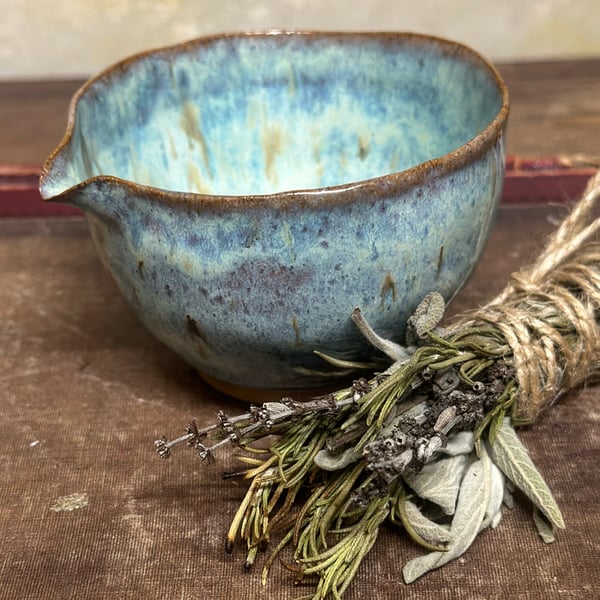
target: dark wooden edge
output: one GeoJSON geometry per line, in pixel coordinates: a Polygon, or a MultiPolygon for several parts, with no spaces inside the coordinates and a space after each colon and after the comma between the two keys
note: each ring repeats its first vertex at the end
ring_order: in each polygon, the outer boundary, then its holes
{"type": "MultiPolygon", "coordinates": [[[[554,158],[525,159],[517,157],[509,157],[507,161],[505,182],[502,199],[502,204],[527,205],[573,202],[581,195],[589,178],[595,173],[596,167],[579,158],[558,157],[554,158]]],[[[33,165],[0,165],[0,218],[68,216],[82,216],[83,212],[74,207],[53,203],[46,203],[41,200],[38,188],[40,173],[40,167],[33,165]]]]}
{"type": "Polygon", "coordinates": [[[502,200],[503,204],[512,204],[529,205],[555,203],[570,203],[576,201],[581,195],[585,188],[588,181],[595,173],[598,167],[592,160],[584,157],[556,157],[532,159],[526,159],[518,157],[508,157],[506,164],[506,175],[504,184],[502,200]]]}

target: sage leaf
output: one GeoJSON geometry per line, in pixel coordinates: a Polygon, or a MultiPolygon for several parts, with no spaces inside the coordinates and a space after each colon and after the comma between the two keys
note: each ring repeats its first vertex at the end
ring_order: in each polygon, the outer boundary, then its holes
{"type": "Polygon", "coordinates": [[[501,508],[504,499],[505,483],[505,479],[503,474],[497,466],[490,460],[490,496],[484,519],[481,526],[481,530],[489,527],[496,528],[500,521],[502,516],[501,508]]]}
{"type": "Polygon", "coordinates": [[[514,507],[514,498],[512,493],[509,488],[505,485],[503,501],[504,505],[511,511],[514,507]]]}
{"type": "Polygon", "coordinates": [[[401,519],[407,531],[416,542],[422,545],[438,546],[437,550],[451,539],[450,533],[449,529],[427,518],[419,509],[415,503],[408,499],[405,499],[402,504],[402,509],[400,512],[401,519]],[[412,537],[414,532],[417,537],[412,537]],[[422,544],[423,540],[427,544],[422,544]]]}
{"type": "Polygon", "coordinates": [[[418,557],[407,562],[403,569],[403,576],[406,583],[411,583],[428,572],[441,566],[462,555],[470,546],[479,532],[489,502],[491,487],[490,476],[491,478],[490,460],[485,447],[482,447],[480,460],[474,461],[468,468],[463,478],[457,503],[456,510],[450,529],[451,538],[446,552],[434,552],[418,557]]]}
{"type": "Polygon", "coordinates": [[[448,552],[444,553],[438,552],[432,552],[421,556],[417,557],[407,562],[404,566],[402,572],[403,577],[406,584],[412,583],[424,575],[438,567],[439,556],[448,554],[448,552]]]}
{"type": "Polygon", "coordinates": [[[455,456],[459,454],[468,454],[473,450],[474,444],[474,436],[472,431],[462,431],[448,437],[447,443],[445,447],[440,449],[438,453],[450,456],[455,456]]]}
{"type": "Polygon", "coordinates": [[[500,508],[492,518],[490,522],[490,526],[492,529],[496,529],[499,525],[501,521],[503,514],[501,509],[500,508]]]}
{"type": "Polygon", "coordinates": [[[320,450],[315,456],[314,461],[315,465],[325,471],[335,471],[343,469],[360,459],[362,455],[353,448],[348,448],[340,453],[333,453],[326,449],[320,450]]]}
{"type": "Polygon", "coordinates": [[[404,480],[418,496],[439,506],[446,515],[454,514],[458,495],[468,459],[468,455],[461,454],[451,457],[438,459],[426,464],[418,473],[406,471],[403,475],[404,480]]]}
{"type": "Polygon", "coordinates": [[[494,442],[490,447],[492,458],[494,462],[502,471],[533,503],[556,528],[564,528],[564,521],[560,510],[550,490],[520,441],[508,418],[506,418],[497,432],[494,442]]]}
{"type": "Polygon", "coordinates": [[[545,517],[537,507],[534,507],[533,514],[533,520],[539,535],[544,542],[548,544],[555,542],[555,529],[553,526],[545,517]]]}

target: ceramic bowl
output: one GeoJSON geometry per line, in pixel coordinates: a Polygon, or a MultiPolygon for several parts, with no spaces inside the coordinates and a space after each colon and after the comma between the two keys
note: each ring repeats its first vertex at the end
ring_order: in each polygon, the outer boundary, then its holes
{"type": "Polygon", "coordinates": [[[436,289],[449,301],[475,266],[486,240],[501,192],[504,170],[504,132],[508,111],[508,93],[496,70],[474,51],[456,42],[407,33],[268,33],[220,35],[140,54],[115,65],[85,84],[73,99],[66,135],[44,166],[40,190],[45,199],[73,204],[85,209],[99,254],[126,300],[150,330],[219,388],[247,398],[262,390],[314,388],[332,383],[333,371],[314,351],[349,360],[367,360],[374,352],[349,319],[356,306],[380,335],[402,343],[406,321],[423,296],[436,289]]]}

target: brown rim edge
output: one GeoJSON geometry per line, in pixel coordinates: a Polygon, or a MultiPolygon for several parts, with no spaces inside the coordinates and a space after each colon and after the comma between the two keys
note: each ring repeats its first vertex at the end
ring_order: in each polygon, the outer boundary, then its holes
{"type": "Polygon", "coordinates": [[[254,205],[272,205],[278,207],[321,204],[324,195],[335,197],[339,204],[353,202],[357,196],[368,194],[371,198],[389,195],[392,190],[396,193],[423,182],[433,173],[446,174],[455,172],[474,159],[478,158],[494,145],[503,132],[509,115],[509,92],[497,69],[481,54],[467,45],[441,37],[409,32],[355,32],[270,30],[266,31],[234,32],[201,37],[180,43],[147,50],[130,56],[111,65],[90,79],[74,94],[69,106],[66,132],[58,145],[43,164],[39,185],[40,194],[45,201],[68,201],[68,197],[92,183],[111,184],[130,189],[134,193],[148,195],[161,202],[172,205],[184,205],[190,208],[220,203],[226,201],[229,207],[250,203],[254,205]],[[455,150],[405,170],[368,179],[329,187],[291,190],[262,195],[215,195],[172,191],[137,183],[110,175],[99,175],[86,179],[56,195],[48,196],[43,193],[44,181],[48,177],[54,162],[70,143],[74,128],[79,100],[94,83],[126,69],[132,64],[156,55],[183,51],[224,39],[266,38],[275,36],[294,36],[316,39],[321,38],[401,40],[412,43],[432,43],[440,47],[445,54],[460,54],[487,70],[498,88],[502,99],[500,110],[484,129],[470,140],[455,150]]]}

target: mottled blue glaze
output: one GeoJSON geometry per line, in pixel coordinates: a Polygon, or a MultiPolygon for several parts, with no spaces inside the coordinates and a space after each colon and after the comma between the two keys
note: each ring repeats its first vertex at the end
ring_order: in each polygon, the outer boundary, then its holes
{"type": "Polygon", "coordinates": [[[67,135],[45,166],[40,189],[44,198],[72,203],[87,211],[92,233],[102,258],[127,301],[152,332],[202,372],[225,383],[252,388],[314,387],[329,382],[328,376],[306,376],[305,370],[329,371],[313,350],[349,359],[364,359],[372,353],[349,319],[357,305],[380,335],[401,341],[406,320],[425,293],[436,290],[449,300],[472,270],[481,253],[501,191],[504,171],[503,133],[508,109],[507,92],[494,69],[464,46],[428,37],[403,34],[245,34],[214,37],[138,56],[113,67],[84,86],[74,101],[67,135]]]}

